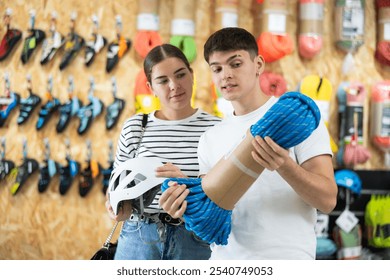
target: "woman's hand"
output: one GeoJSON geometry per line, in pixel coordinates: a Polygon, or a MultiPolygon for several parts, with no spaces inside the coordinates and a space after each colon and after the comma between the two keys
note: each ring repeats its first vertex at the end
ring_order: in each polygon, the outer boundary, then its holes
{"type": "Polygon", "coordinates": [[[159,202],[160,206],[173,218],[182,218],[187,206],[187,202],[185,199],[190,192],[183,183],[181,186],[177,182],[171,181],[168,184],[169,188],[164,191],[161,196],[159,202]]]}
{"type": "Polygon", "coordinates": [[[119,204],[118,209],[118,213],[119,214],[115,215],[112,207],[110,203],[109,202],[108,196],[106,193],[106,201],[105,203],[106,209],[110,218],[113,220],[118,221],[123,221],[129,219],[131,215],[133,210],[132,208],[131,201],[129,200],[123,201],[119,204]]]}
{"type": "Polygon", "coordinates": [[[186,178],[187,176],[183,173],[181,172],[180,168],[173,164],[168,162],[168,163],[165,164],[161,166],[156,169],[156,177],[177,178],[186,178]]]}

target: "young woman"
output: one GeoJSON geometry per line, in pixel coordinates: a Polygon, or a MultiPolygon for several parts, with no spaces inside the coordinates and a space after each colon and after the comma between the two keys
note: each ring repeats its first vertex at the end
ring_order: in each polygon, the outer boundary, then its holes
{"type": "MultiPolygon", "coordinates": [[[[203,111],[192,107],[191,102],[194,79],[193,72],[187,59],[180,49],[170,44],[163,44],[152,49],[144,60],[144,69],[147,79],[147,85],[150,89],[160,100],[161,108],[149,114],[147,125],[138,150],[138,157],[157,157],[165,164],[156,170],[156,176],[167,177],[197,177],[199,173],[197,154],[198,141],[203,132],[221,120],[220,119],[203,111]]],[[[124,204],[118,215],[114,215],[109,203],[106,204],[107,209],[113,219],[124,222],[119,239],[115,259],[120,260],[154,260],[209,259],[211,251],[208,244],[201,240],[191,232],[187,231],[182,220],[172,218],[159,207],[159,192],[151,204],[145,208],[146,217],[139,217],[133,209],[130,201],[124,204]]],[[[118,141],[114,169],[122,162],[135,157],[136,150],[140,137],[141,126],[143,114],[136,114],[125,121],[118,141]]]]}

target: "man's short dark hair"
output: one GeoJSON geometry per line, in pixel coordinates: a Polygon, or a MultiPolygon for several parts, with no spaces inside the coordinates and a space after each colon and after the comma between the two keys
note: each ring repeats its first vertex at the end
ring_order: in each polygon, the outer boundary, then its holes
{"type": "Polygon", "coordinates": [[[219,30],[212,34],[208,39],[204,45],[204,57],[207,63],[209,63],[209,59],[211,54],[217,51],[221,51],[222,52],[226,51],[243,50],[247,51],[252,59],[258,55],[258,46],[255,37],[251,33],[246,30],[242,28],[234,27],[228,27],[219,30]]]}

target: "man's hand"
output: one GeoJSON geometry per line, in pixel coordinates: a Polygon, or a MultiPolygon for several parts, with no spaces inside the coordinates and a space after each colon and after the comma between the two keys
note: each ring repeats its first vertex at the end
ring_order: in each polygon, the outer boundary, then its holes
{"type": "Polygon", "coordinates": [[[274,142],[271,138],[267,136],[263,139],[257,135],[253,140],[252,144],[255,150],[252,152],[252,156],[255,161],[265,168],[271,171],[277,170],[279,168],[285,163],[289,156],[289,152],[274,142]]]}

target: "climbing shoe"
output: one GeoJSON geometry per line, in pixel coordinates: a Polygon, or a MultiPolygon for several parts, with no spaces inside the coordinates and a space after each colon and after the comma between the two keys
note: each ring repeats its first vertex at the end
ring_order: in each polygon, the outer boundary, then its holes
{"type": "Polygon", "coordinates": [[[108,186],[109,186],[109,182],[113,168],[113,163],[111,163],[109,167],[105,169],[102,169],[101,172],[103,176],[102,185],[103,185],[102,190],[102,191],[105,196],[108,186]]]}
{"type": "Polygon", "coordinates": [[[54,112],[59,108],[60,104],[60,103],[59,99],[55,98],[52,98],[52,100],[50,100],[43,106],[42,107],[39,113],[39,117],[37,122],[36,125],[36,129],[39,130],[43,128],[44,126],[48,121],[54,112]]]}
{"type": "Polygon", "coordinates": [[[125,106],[125,101],[122,99],[116,98],[116,96],[114,102],[107,107],[107,111],[105,119],[106,123],[106,129],[109,130],[113,128],[117,122],[125,106]]]}
{"type": "Polygon", "coordinates": [[[79,174],[80,168],[80,163],[76,161],[67,158],[67,165],[65,166],[61,166],[59,170],[60,178],[60,180],[59,191],[61,195],[65,195],[71,186],[75,177],[79,174]]]}
{"type": "Polygon", "coordinates": [[[40,104],[41,100],[41,99],[38,95],[31,93],[30,94],[27,98],[21,100],[19,108],[20,108],[20,112],[17,121],[18,125],[20,125],[26,122],[30,117],[35,108],[40,104]]]}
{"type": "Polygon", "coordinates": [[[64,37],[57,31],[53,31],[51,36],[45,39],[43,43],[42,50],[41,58],[40,62],[42,66],[46,64],[53,59],[54,56],[60,48],[64,45],[65,41],[64,37]]]}
{"type": "Polygon", "coordinates": [[[106,70],[107,73],[111,72],[118,63],[119,61],[130,48],[131,46],[131,42],[130,40],[123,37],[124,36],[119,36],[119,38],[109,44],[108,49],[107,55],[106,70]]]}
{"type": "Polygon", "coordinates": [[[37,161],[35,159],[29,158],[25,158],[22,164],[19,166],[13,169],[12,170],[10,174],[11,177],[15,178],[15,182],[13,183],[11,187],[11,191],[12,195],[16,195],[20,190],[25,183],[32,174],[39,169],[39,165],[37,161]]]}
{"type": "Polygon", "coordinates": [[[85,64],[86,66],[90,66],[93,62],[95,57],[107,44],[107,39],[101,35],[99,34],[93,33],[92,36],[91,40],[87,41],[85,51],[85,64]]]}
{"type": "Polygon", "coordinates": [[[85,197],[90,191],[93,187],[94,179],[98,177],[100,173],[100,167],[98,162],[94,160],[90,160],[88,163],[87,167],[81,172],[81,176],[79,184],[79,193],[81,197],[85,197]]]}
{"type": "Polygon", "coordinates": [[[20,95],[16,93],[12,92],[9,96],[1,97],[0,98],[0,127],[2,127],[4,125],[12,110],[19,104],[20,100],[20,95]]]}
{"type": "Polygon", "coordinates": [[[76,115],[82,105],[80,100],[76,97],[74,97],[64,104],[61,105],[59,109],[60,115],[58,122],[56,126],[56,131],[59,133],[65,130],[65,129],[68,125],[72,117],[76,115]]]}
{"type": "Polygon", "coordinates": [[[90,97],[90,103],[79,110],[78,114],[79,120],[80,118],[80,123],[77,131],[79,135],[83,134],[88,130],[92,123],[95,118],[99,115],[100,115],[104,108],[104,105],[102,101],[95,97],[90,97]]]}
{"type": "Polygon", "coordinates": [[[84,45],[85,41],[82,37],[75,33],[70,33],[67,40],[65,44],[65,48],[64,50],[65,52],[62,58],[59,67],[60,71],[61,70],[65,69],[73,60],[77,55],[84,45]]]}
{"type": "Polygon", "coordinates": [[[6,177],[11,171],[15,166],[14,162],[10,160],[7,160],[4,159],[0,160],[0,181],[6,178],[6,177]]]}
{"type": "Polygon", "coordinates": [[[25,40],[21,56],[21,60],[23,64],[26,64],[29,60],[32,55],[41,42],[45,39],[45,35],[44,31],[37,29],[31,29],[29,30],[30,34],[25,40]]]}
{"type": "Polygon", "coordinates": [[[45,192],[47,189],[53,176],[58,173],[59,165],[53,160],[48,159],[50,160],[45,160],[44,164],[40,167],[40,175],[38,183],[38,191],[41,193],[45,192]]]}
{"type": "Polygon", "coordinates": [[[22,36],[22,32],[20,30],[16,29],[8,29],[6,33],[2,39],[0,45],[0,61],[1,61],[5,60],[8,56],[15,48],[17,44],[20,40],[22,36]]]}

